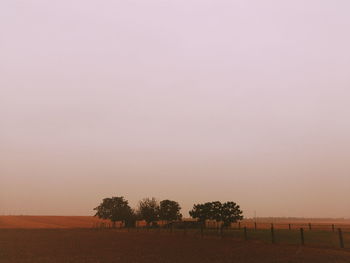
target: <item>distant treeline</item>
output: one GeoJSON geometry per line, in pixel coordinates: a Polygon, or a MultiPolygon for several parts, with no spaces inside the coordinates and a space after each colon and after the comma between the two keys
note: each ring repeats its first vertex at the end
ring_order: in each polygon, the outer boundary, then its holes
{"type": "MultiPolygon", "coordinates": [[[[121,221],[127,226],[135,226],[136,221],[141,220],[145,220],[148,226],[155,226],[159,220],[170,222],[178,221],[182,220],[181,208],[178,202],[166,199],[159,202],[154,198],[145,198],[141,200],[136,208],[131,208],[128,201],[122,196],[118,197],[104,198],[100,204],[100,205],[95,208],[96,212],[95,216],[100,217],[98,218],[111,220],[114,225],[116,221],[121,221]]],[[[218,222],[222,222],[223,226],[229,226],[230,224],[243,219],[242,212],[239,205],[234,202],[230,201],[223,203],[219,201],[214,201],[201,204],[194,204],[193,209],[189,211],[191,217],[201,223],[203,223],[207,220],[214,220],[218,222]]]]}

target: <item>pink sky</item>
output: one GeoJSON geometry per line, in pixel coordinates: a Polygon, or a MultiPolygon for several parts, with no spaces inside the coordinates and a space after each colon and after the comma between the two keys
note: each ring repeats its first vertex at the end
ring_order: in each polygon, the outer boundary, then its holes
{"type": "Polygon", "coordinates": [[[179,201],[185,215],[194,203],[216,200],[233,200],[240,204],[247,217],[253,216],[255,210],[258,216],[350,217],[350,103],[350,2],[346,0],[329,1],[315,0],[283,1],[279,0],[203,1],[186,0],[166,1],[91,1],[1,0],[0,8],[0,214],[42,214],[89,215],[103,197],[124,195],[134,205],[143,197],[169,198],[179,201]]]}

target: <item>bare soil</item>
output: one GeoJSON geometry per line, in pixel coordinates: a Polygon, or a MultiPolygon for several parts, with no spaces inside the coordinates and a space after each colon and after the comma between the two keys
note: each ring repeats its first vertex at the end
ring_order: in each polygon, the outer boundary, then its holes
{"type": "Polygon", "coordinates": [[[103,222],[110,223],[110,221],[101,220],[96,217],[88,216],[0,216],[0,229],[17,229],[21,228],[26,229],[37,229],[41,228],[45,229],[56,228],[91,228],[94,224],[103,222]]]}
{"type": "Polygon", "coordinates": [[[32,263],[65,262],[80,263],[139,262],[257,262],[345,262],[350,263],[350,250],[332,249],[325,249],[287,245],[269,244],[253,241],[246,241],[230,239],[223,239],[211,237],[203,238],[183,235],[179,233],[173,233],[153,231],[147,232],[134,230],[130,232],[108,229],[103,230],[83,229],[0,229],[0,263],[32,263]]]}

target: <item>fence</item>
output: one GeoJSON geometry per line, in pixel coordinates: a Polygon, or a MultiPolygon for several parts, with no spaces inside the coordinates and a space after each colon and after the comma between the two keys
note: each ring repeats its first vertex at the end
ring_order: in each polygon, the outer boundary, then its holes
{"type": "Polygon", "coordinates": [[[153,228],[141,227],[126,228],[121,226],[114,228],[112,224],[101,223],[99,224],[94,224],[93,228],[97,230],[110,229],[114,229],[119,231],[138,232],[163,233],[204,238],[217,238],[249,240],[255,240],[275,244],[288,244],[306,246],[310,246],[330,248],[335,248],[350,249],[350,225],[332,225],[307,223],[299,224],[282,224],[266,223],[258,224],[260,223],[246,224],[238,223],[228,228],[221,227],[213,228],[204,227],[199,225],[196,227],[186,227],[186,224],[182,227],[174,227],[171,225],[153,228]]]}
{"type": "Polygon", "coordinates": [[[303,228],[306,230],[327,230],[335,232],[338,228],[340,228],[345,231],[349,231],[350,233],[350,225],[348,224],[316,223],[295,222],[293,223],[273,223],[263,222],[259,223],[255,222],[239,222],[231,225],[232,228],[237,228],[241,227],[254,228],[265,229],[270,228],[272,224],[273,225],[275,229],[298,229],[303,228]]]}

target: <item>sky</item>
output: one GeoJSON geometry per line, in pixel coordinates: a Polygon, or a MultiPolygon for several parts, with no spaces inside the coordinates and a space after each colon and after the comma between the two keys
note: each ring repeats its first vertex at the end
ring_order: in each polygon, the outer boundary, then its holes
{"type": "Polygon", "coordinates": [[[258,216],[333,217],[350,217],[350,103],[350,2],[346,0],[327,1],[323,0],[211,0],[139,0],[107,1],[87,0],[1,0],[0,5],[0,214],[59,215],[93,215],[93,210],[104,197],[125,196],[133,207],[144,197],[178,200],[186,217],[193,204],[209,201],[235,201],[240,205],[246,217],[258,216]]]}

